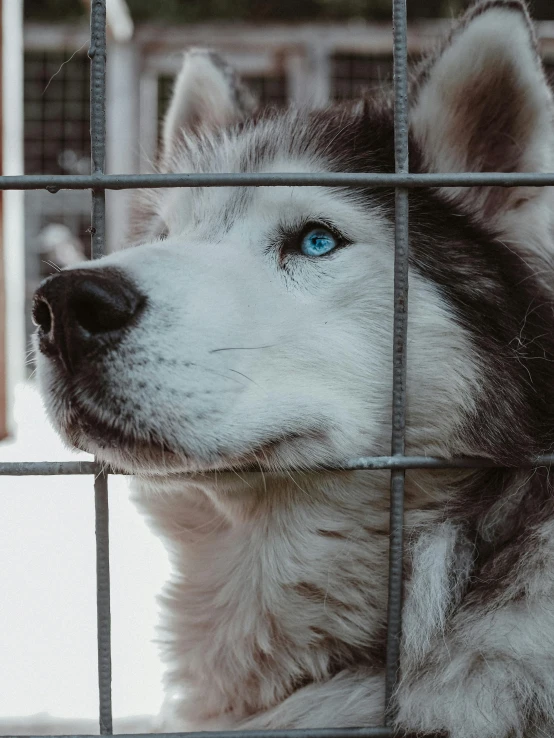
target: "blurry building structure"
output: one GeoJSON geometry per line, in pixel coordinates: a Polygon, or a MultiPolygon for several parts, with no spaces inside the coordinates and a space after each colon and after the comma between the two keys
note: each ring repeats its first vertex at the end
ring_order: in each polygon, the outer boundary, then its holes
{"type": "MultiPolygon", "coordinates": [[[[250,25],[243,23],[207,23],[169,27],[160,25],[127,26],[116,40],[113,32],[108,55],[107,100],[107,172],[149,172],[155,159],[160,125],[170,94],[173,77],[180,67],[183,50],[192,45],[218,49],[247,81],[262,103],[280,106],[289,103],[321,107],[334,100],[346,100],[390,80],[392,71],[391,26],[355,21],[340,24],[250,25]]],[[[89,171],[89,61],[86,55],[89,29],[84,25],[26,23],[24,30],[25,61],[24,68],[25,173],[81,173],[89,171]]],[[[40,190],[25,193],[25,223],[27,302],[40,279],[54,269],[51,254],[86,253],[89,248],[90,198],[89,191],[62,191],[54,195],[40,190]],[[58,244],[52,242],[57,236],[63,241],[58,244]],[[52,223],[65,228],[51,229],[52,223]]],[[[128,227],[131,192],[108,192],[108,250],[123,246],[128,227]]],[[[444,32],[445,21],[424,21],[410,27],[409,52],[414,61],[444,32]]],[[[546,21],[537,25],[544,60],[554,79],[554,22],[546,21]]]]}

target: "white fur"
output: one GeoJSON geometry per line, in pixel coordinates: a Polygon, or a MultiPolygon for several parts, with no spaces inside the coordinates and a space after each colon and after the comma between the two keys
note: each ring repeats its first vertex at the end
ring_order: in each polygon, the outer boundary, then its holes
{"type": "Polygon", "coordinates": [[[514,581],[513,588],[521,587],[525,595],[515,602],[508,591],[506,597],[493,600],[487,611],[472,611],[463,605],[450,620],[448,633],[438,633],[433,642],[433,651],[426,656],[435,668],[423,678],[415,670],[416,661],[406,660],[398,701],[400,707],[399,722],[421,731],[447,730],[450,735],[467,738],[552,735],[539,726],[528,726],[526,722],[530,711],[538,705],[549,716],[554,709],[552,668],[554,648],[554,617],[551,606],[554,595],[554,581],[551,575],[544,576],[545,571],[551,571],[554,564],[552,522],[539,527],[536,532],[537,540],[530,538],[527,561],[521,561],[521,576],[514,581]],[[529,571],[537,572],[533,578],[529,579],[529,571]]]}
{"type": "Polygon", "coordinates": [[[403,622],[403,646],[406,657],[418,664],[429,652],[432,646],[439,638],[443,638],[451,612],[460,602],[462,592],[471,568],[471,547],[459,530],[449,522],[434,526],[431,532],[418,535],[410,552],[413,569],[409,584],[407,600],[403,622]],[[450,575],[453,569],[457,571],[457,577],[452,581],[450,575]],[[458,544],[461,550],[455,550],[458,544]]]}

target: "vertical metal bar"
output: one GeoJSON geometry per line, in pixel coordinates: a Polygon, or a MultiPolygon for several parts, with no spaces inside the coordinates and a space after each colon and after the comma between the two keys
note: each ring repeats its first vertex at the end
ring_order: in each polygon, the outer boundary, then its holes
{"type": "MultiPolygon", "coordinates": [[[[95,494],[96,547],[98,654],[99,720],[100,733],[104,735],[112,735],[111,653],[110,575],[109,560],[109,526],[108,475],[103,472],[95,478],[94,490],[95,494]]],[[[91,0],[91,42],[89,53],[91,64],[90,91],[91,166],[93,174],[104,173],[106,130],[105,99],[106,47],[106,0],[91,0]]],[[[98,258],[104,254],[105,230],[105,190],[92,190],[92,201],[91,258],[98,258]]]]}
{"type": "Polygon", "coordinates": [[[103,472],[95,478],[94,490],[95,494],[96,551],[97,595],[98,668],[99,698],[99,726],[101,735],[111,735],[113,731],[112,720],[111,671],[111,629],[110,596],[109,541],[109,515],[107,474],[103,472]]]}
{"type": "MultiPolygon", "coordinates": [[[[409,226],[408,213],[408,189],[398,187],[395,191],[395,255],[394,280],[393,372],[392,431],[391,452],[392,456],[403,456],[405,450],[406,381],[409,226]]],[[[393,470],[391,475],[389,578],[387,650],[386,683],[386,724],[390,725],[394,718],[392,701],[399,673],[402,602],[403,564],[403,531],[405,470],[393,470]]],[[[407,35],[406,0],[393,0],[394,84],[395,172],[408,173],[408,152],[407,35]]]]}
{"type": "MultiPolygon", "coordinates": [[[[105,104],[106,84],[105,80],[106,72],[106,0],[91,0],[91,43],[89,51],[89,56],[91,60],[90,81],[90,121],[91,143],[91,164],[92,174],[102,174],[104,170],[106,139],[106,121],[105,104]]],[[[92,258],[97,258],[103,255],[104,251],[105,227],[105,190],[92,190],[92,258]]]]}

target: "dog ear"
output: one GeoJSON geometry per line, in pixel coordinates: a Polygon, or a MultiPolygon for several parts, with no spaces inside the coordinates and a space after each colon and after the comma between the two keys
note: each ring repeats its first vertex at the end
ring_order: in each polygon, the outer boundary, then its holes
{"type": "Polygon", "coordinates": [[[240,120],[254,110],[255,104],[254,99],[233,69],[214,51],[194,48],[189,50],[185,55],[182,67],[176,79],[170,105],[163,125],[163,146],[165,155],[171,155],[175,142],[186,132],[200,132],[204,129],[215,129],[226,126],[240,120]]]}
{"type": "MultiPolygon", "coordinates": [[[[519,0],[483,0],[472,7],[462,18],[439,52],[424,64],[415,83],[411,116],[412,130],[421,148],[425,167],[434,172],[514,172],[551,171],[554,148],[552,98],[543,70],[532,25],[524,3],[519,0]]],[[[517,188],[482,187],[472,188],[444,189],[445,195],[456,200],[465,209],[493,226],[502,226],[502,220],[520,206],[542,196],[540,188],[517,188]]]]}

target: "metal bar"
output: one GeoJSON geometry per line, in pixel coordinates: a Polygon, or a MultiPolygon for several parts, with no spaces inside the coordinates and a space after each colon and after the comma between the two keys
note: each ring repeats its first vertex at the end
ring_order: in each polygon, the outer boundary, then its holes
{"type": "Polygon", "coordinates": [[[102,471],[95,479],[94,485],[95,497],[96,566],[97,589],[98,671],[99,697],[99,718],[100,734],[105,735],[113,734],[112,715],[111,674],[111,627],[110,594],[109,539],[109,524],[108,475],[102,471]]]}
{"type": "MultiPolygon", "coordinates": [[[[508,466],[485,458],[457,457],[450,459],[421,456],[385,456],[383,457],[362,457],[345,461],[335,466],[322,466],[313,471],[345,471],[362,470],[371,471],[375,470],[422,469],[436,470],[462,468],[468,469],[489,468],[500,468],[508,466]]],[[[69,461],[65,462],[0,462],[0,476],[34,476],[99,474],[103,467],[97,462],[80,462],[69,461]]],[[[515,463],[511,468],[526,468],[549,467],[554,465],[554,454],[547,454],[515,463]]],[[[260,473],[260,468],[257,466],[240,469],[252,473],[260,473]]],[[[127,473],[110,469],[106,472],[113,475],[126,475],[127,473]]],[[[177,472],[179,476],[186,477],[195,473],[177,472]]],[[[297,471],[310,471],[305,466],[297,471]]],[[[286,471],[295,471],[295,468],[290,468],[286,471]]]]}
{"type": "Polygon", "coordinates": [[[537,187],[554,186],[554,173],[415,173],[411,174],[405,173],[284,173],[271,173],[129,174],[57,175],[32,175],[0,176],[0,190],[34,190],[45,189],[53,193],[63,189],[79,190],[83,189],[112,190],[147,188],[203,187],[252,186],[316,186],[390,188],[397,187],[414,188],[476,186],[496,186],[505,187],[528,186],[537,187]]]}
{"type": "MultiPolygon", "coordinates": [[[[108,474],[103,470],[96,476],[94,485],[95,497],[97,600],[99,715],[99,728],[102,735],[113,734],[111,680],[111,624],[110,601],[109,534],[108,474]]],[[[93,176],[102,176],[104,171],[106,140],[106,114],[105,109],[106,87],[106,0],[91,0],[90,39],[90,123],[91,145],[91,170],[93,176]]],[[[92,193],[91,255],[93,259],[103,256],[105,241],[105,189],[94,187],[92,193]]]]}
{"type": "MultiPolygon", "coordinates": [[[[398,187],[395,191],[395,245],[394,280],[393,368],[391,456],[403,456],[405,448],[406,395],[406,369],[408,305],[409,212],[408,189],[398,187]]],[[[394,719],[394,706],[393,699],[399,673],[402,605],[403,570],[403,537],[405,469],[396,469],[391,472],[389,575],[385,687],[385,724],[390,725],[394,719]]],[[[409,166],[408,143],[407,23],[406,10],[406,0],[393,0],[394,135],[395,143],[395,171],[399,174],[407,174],[409,166]]]]}
{"type": "MultiPolygon", "coordinates": [[[[396,733],[389,727],[380,726],[375,728],[316,728],[300,730],[236,730],[210,731],[209,738],[397,738],[401,738],[402,733],[396,733]]],[[[206,738],[206,733],[118,733],[118,738],[206,738]]],[[[77,734],[79,735],[70,735],[44,736],[40,735],[26,736],[26,738],[98,738],[98,736],[77,734]]],[[[15,738],[15,736],[0,736],[0,738],[15,738]]]]}
{"type": "MultiPolygon", "coordinates": [[[[106,49],[106,0],[92,0],[91,9],[91,45],[89,51],[89,56],[91,60],[90,83],[90,124],[91,146],[91,175],[101,177],[104,173],[106,129],[105,99],[106,49]]],[[[92,258],[97,258],[103,255],[104,251],[105,225],[105,192],[103,188],[94,187],[92,195],[92,258]]]]}
{"type": "Polygon", "coordinates": [[[35,475],[39,476],[62,475],[73,475],[98,474],[101,470],[101,466],[95,462],[85,461],[68,461],[66,462],[0,462],[0,475],[21,476],[35,475]]]}

